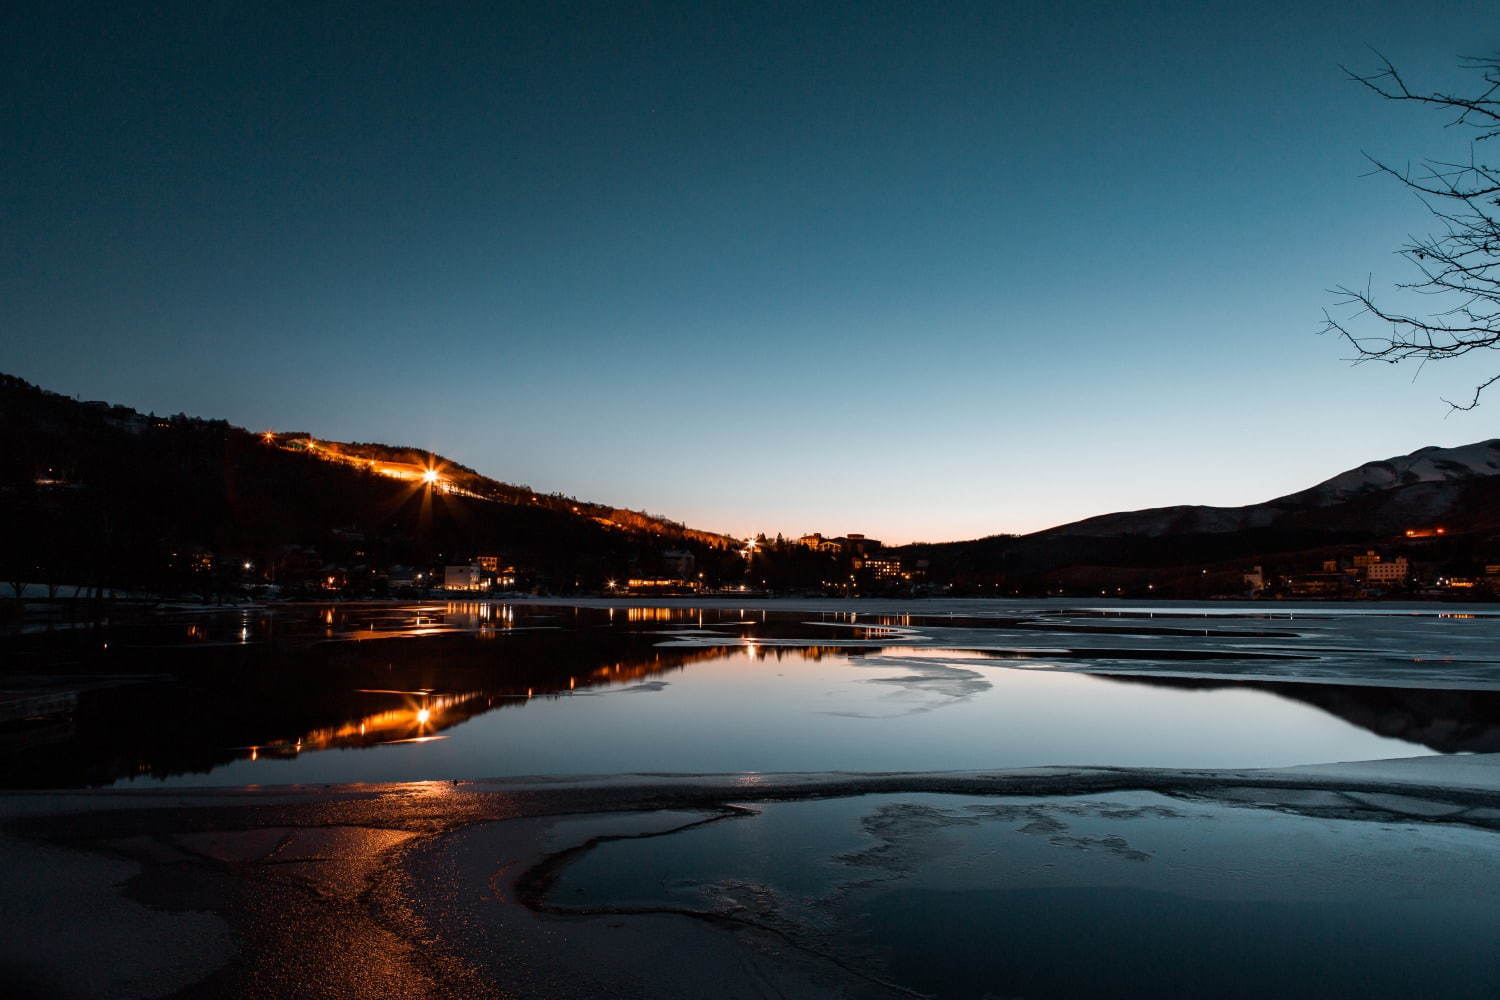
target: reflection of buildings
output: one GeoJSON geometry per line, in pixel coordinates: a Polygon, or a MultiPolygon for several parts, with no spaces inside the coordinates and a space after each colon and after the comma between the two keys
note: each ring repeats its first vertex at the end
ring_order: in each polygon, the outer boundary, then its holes
{"type": "Polygon", "coordinates": [[[632,607],[625,610],[627,622],[670,622],[693,621],[702,626],[704,619],[703,613],[700,609],[690,608],[659,607],[632,607]]]}
{"type": "Polygon", "coordinates": [[[149,681],[82,697],[67,727],[0,735],[0,784],[43,788],[107,784],[122,778],[209,773],[239,758],[293,757],[304,751],[440,738],[455,725],[488,711],[524,707],[529,700],[626,685],[730,655],[810,656],[797,650],[744,651],[708,646],[660,646],[659,629],[637,623],[688,619],[703,627],[723,625],[731,645],[744,630],[743,612],[697,609],[533,609],[499,602],[462,600],[284,607],[270,613],[231,612],[190,616],[120,628],[105,653],[96,634],[71,631],[36,638],[50,672],[64,663],[149,681]]]}
{"type": "Polygon", "coordinates": [[[415,691],[411,692],[364,690],[359,694],[391,696],[398,706],[331,727],[315,729],[294,740],[275,741],[249,748],[245,755],[250,759],[291,757],[307,751],[340,747],[367,746],[385,743],[412,742],[435,738],[436,731],[475,715],[471,703],[482,696],[474,693],[442,694],[415,691]]]}
{"type": "MultiPolygon", "coordinates": [[[[514,686],[497,685],[484,690],[453,692],[359,688],[351,700],[384,706],[331,725],[311,729],[296,737],[267,740],[245,748],[238,756],[250,760],[291,758],[315,750],[355,748],[442,739],[442,731],[497,708],[521,705],[536,698],[552,697],[587,689],[633,683],[698,662],[727,656],[733,649],[697,648],[654,652],[649,658],[634,660],[617,659],[585,671],[543,679],[527,675],[514,686]]],[[[795,653],[805,658],[820,658],[826,650],[788,648],[776,651],[776,657],[795,653]]]]}

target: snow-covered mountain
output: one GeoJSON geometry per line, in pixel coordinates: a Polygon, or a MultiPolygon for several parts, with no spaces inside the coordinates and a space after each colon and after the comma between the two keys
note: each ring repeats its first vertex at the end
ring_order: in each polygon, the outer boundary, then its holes
{"type": "Polygon", "coordinates": [[[1407,455],[1369,462],[1301,491],[1258,504],[1236,507],[1184,505],[1102,515],[1036,533],[1035,537],[1112,537],[1129,535],[1151,537],[1184,534],[1215,534],[1266,527],[1295,514],[1298,520],[1327,521],[1314,512],[1351,503],[1372,516],[1378,513],[1410,521],[1441,517],[1450,510],[1463,485],[1484,477],[1500,476],[1500,438],[1451,448],[1425,447],[1407,455]]]}
{"type": "Polygon", "coordinates": [[[1427,482],[1448,482],[1484,476],[1500,475],[1500,438],[1451,448],[1425,447],[1407,455],[1367,463],[1333,477],[1306,490],[1279,499],[1271,503],[1288,503],[1303,506],[1326,506],[1347,501],[1366,494],[1427,482]]]}

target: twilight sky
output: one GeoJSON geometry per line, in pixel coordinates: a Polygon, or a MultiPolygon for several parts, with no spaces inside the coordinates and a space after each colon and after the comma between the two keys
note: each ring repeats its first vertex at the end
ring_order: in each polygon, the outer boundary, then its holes
{"type": "Polygon", "coordinates": [[[732,534],[860,531],[893,542],[1032,530],[1097,513],[1180,502],[1242,504],[1293,491],[1364,460],[1495,436],[1500,402],[1451,416],[1439,398],[1465,395],[1480,370],[1468,361],[1428,367],[1349,366],[1338,342],[1314,335],[1333,284],[1406,278],[1392,250],[1429,224],[1418,201],[1366,171],[1362,149],[1397,160],[1467,153],[1438,116],[1382,103],[1342,79],[1339,62],[1368,68],[1378,47],[1423,84],[1463,84],[1456,56],[1500,51],[1500,21],[1486,2],[830,3],[78,4],[17,0],[0,10],[0,369],[66,394],[329,437],[426,446],[501,479],[655,512],[732,534]]]}

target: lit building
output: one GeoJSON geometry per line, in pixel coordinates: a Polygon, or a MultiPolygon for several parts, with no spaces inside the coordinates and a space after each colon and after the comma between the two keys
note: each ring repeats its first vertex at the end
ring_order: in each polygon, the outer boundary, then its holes
{"type": "Polygon", "coordinates": [[[628,578],[627,589],[630,593],[643,594],[683,593],[698,591],[701,586],[701,581],[671,578],[651,577],[628,578]]]}
{"type": "Polygon", "coordinates": [[[899,559],[887,556],[881,556],[864,559],[862,567],[877,579],[892,579],[902,577],[902,567],[899,559]]]}
{"type": "Polygon", "coordinates": [[[1389,584],[1406,582],[1409,570],[1407,559],[1403,556],[1388,562],[1379,562],[1371,564],[1366,567],[1366,578],[1368,582],[1389,584]]]}
{"type": "Polygon", "coordinates": [[[444,571],[444,589],[450,591],[475,592],[488,589],[488,583],[480,566],[476,564],[445,566],[444,571]]]}
{"type": "Polygon", "coordinates": [[[797,539],[800,546],[822,552],[855,554],[860,555],[870,552],[878,551],[883,546],[879,540],[871,539],[859,533],[853,533],[835,538],[826,538],[819,533],[808,534],[797,539]]]}

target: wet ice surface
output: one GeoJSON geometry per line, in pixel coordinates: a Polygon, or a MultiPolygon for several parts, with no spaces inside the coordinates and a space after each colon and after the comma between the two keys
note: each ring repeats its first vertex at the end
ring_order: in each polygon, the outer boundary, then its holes
{"type": "MultiPolygon", "coordinates": [[[[1268,608],[1252,604],[1201,606],[1107,606],[1096,608],[1050,608],[1013,602],[993,602],[1015,606],[941,614],[871,612],[807,618],[804,626],[865,645],[893,644],[970,653],[1013,668],[1252,680],[1319,680],[1338,683],[1424,687],[1500,687],[1500,614],[1486,609],[1343,607],[1268,608]]],[[[724,638],[713,631],[683,630],[673,634],[673,642],[686,645],[711,644],[724,638]]],[[[763,642],[796,644],[801,639],[776,637],[763,642]]]]}
{"type": "Polygon", "coordinates": [[[748,607],[692,601],[627,604],[456,602],[173,611],[97,635],[72,632],[0,640],[10,683],[17,664],[43,679],[97,660],[98,674],[165,677],[157,684],[121,687],[93,697],[67,722],[34,726],[0,749],[0,782],[13,785],[121,784],[232,785],[653,772],[947,770],[1062,764],[1205,767],[1269,766],[1500,749],[1500,617],[1490,607],[1254,604],[1088,605],[1017,601],[771,601],[748,607]]]}
{"type": "Polygon", "coordinates": [[[204,775],[184,775],[171,780],[176,785],[472,778],[509,775],[851,770],[858,771],[942,770],[1101,762],[1145,766],[1267,766],[1412,755],[1431,750],[1416,741],[1383,736],[1312,706],[1262,690],[1162,688],[1079,674],[1013,671],[981,661],[954,663],[912,655],[915,651],[804,659],[793,649],[777,655],[736,649],[694,664],[660,685],[624,687],[545,699],[471,718],[430,742],[303,754],[289,759],[238,760],[204,775]]]}
{"type": "Polygon", "coordinates": [[[548,894],[550,904],[579,912],[696,912],[771,929],[845,965],[857,965],[902,988],[940,997],[1364,996],[1492,997],[1500,991],[1500,905],[1492,896],[1500,868],[1495,832],[1465,826],[1326,817],[1136,792],[1097,796],[1010,798],[912,794],[756,804],[755,813],[661,835],[604,841],[570,864],[548,894]]]}

